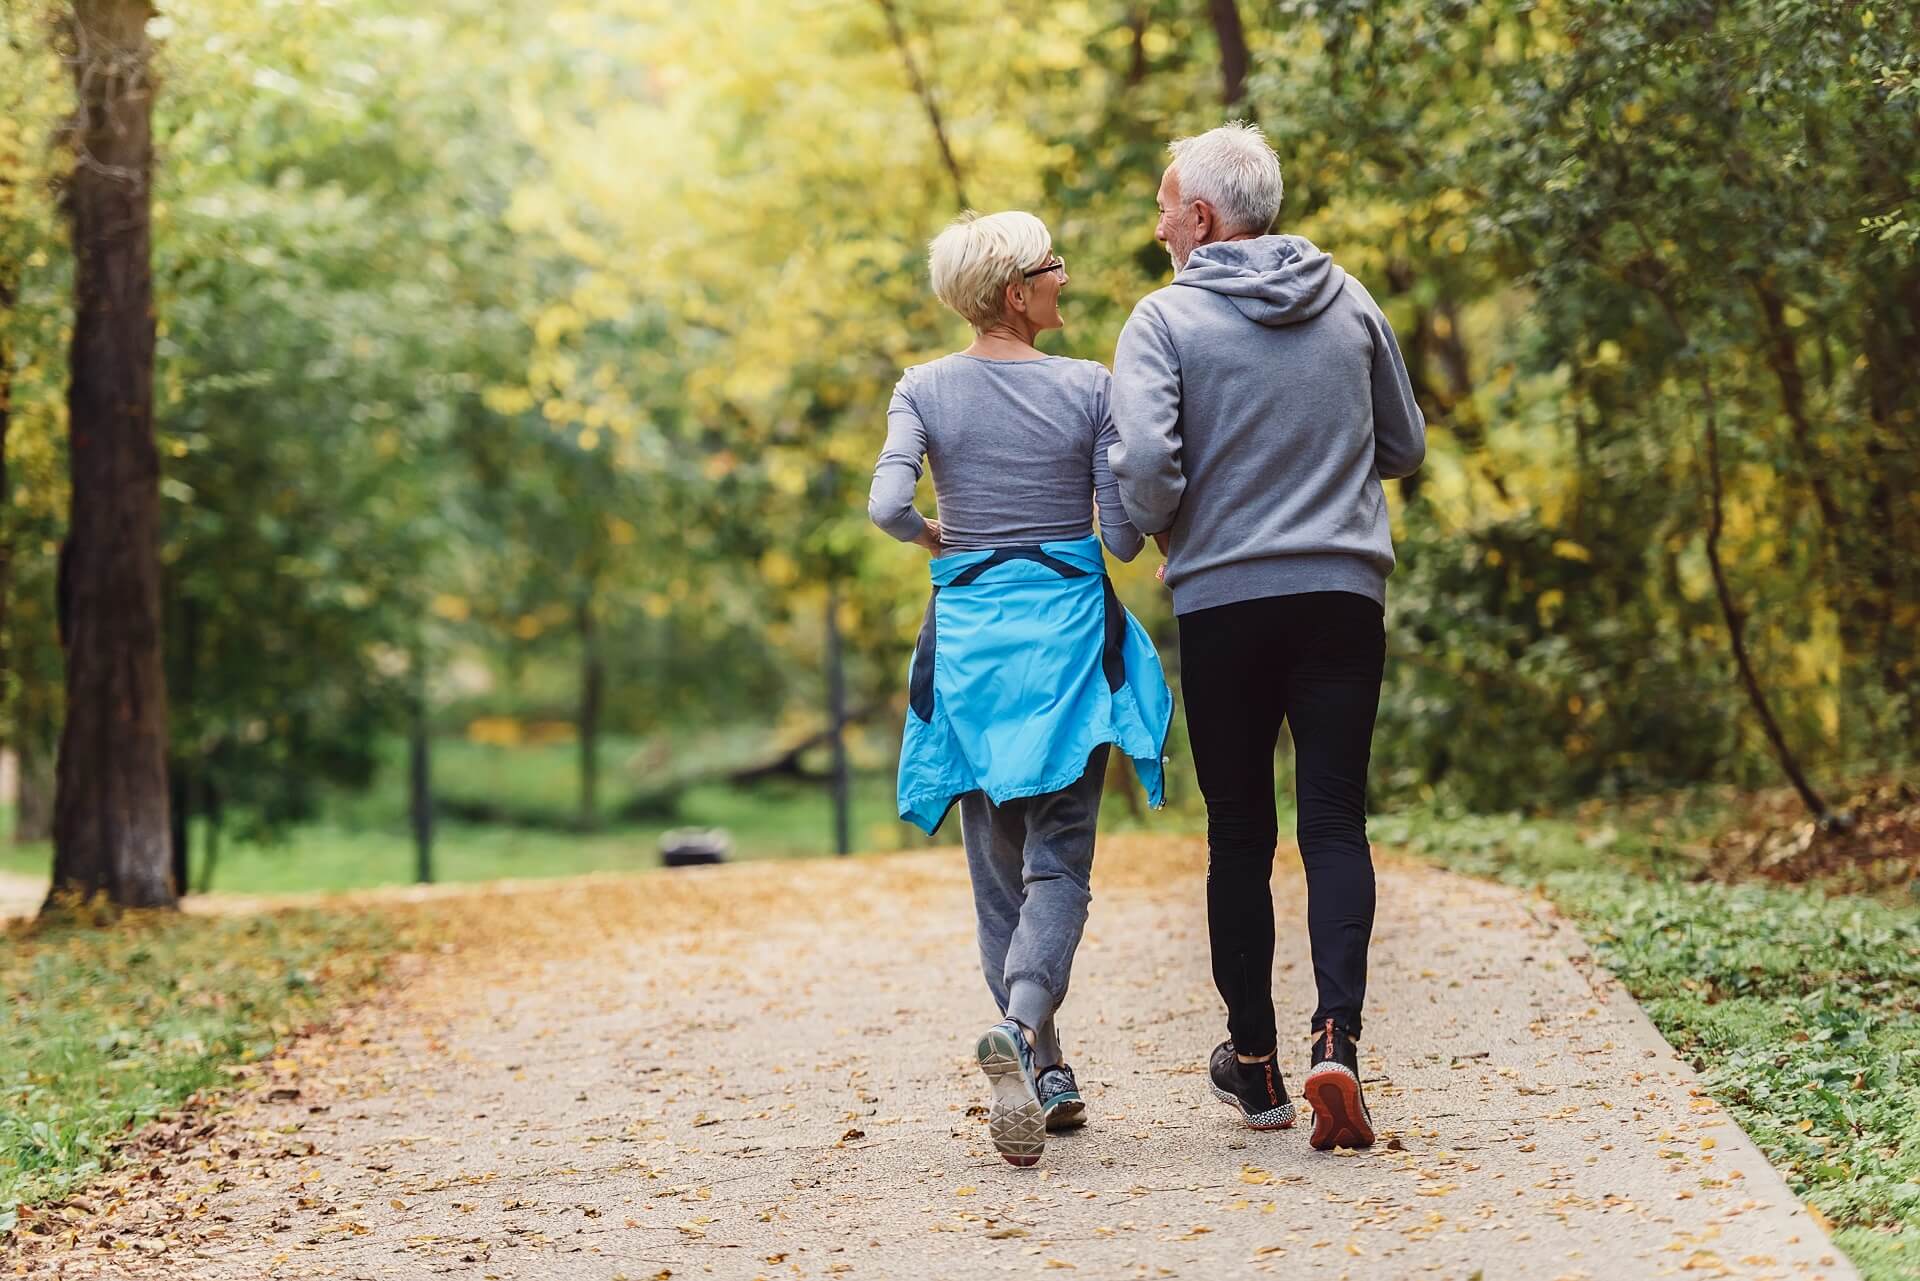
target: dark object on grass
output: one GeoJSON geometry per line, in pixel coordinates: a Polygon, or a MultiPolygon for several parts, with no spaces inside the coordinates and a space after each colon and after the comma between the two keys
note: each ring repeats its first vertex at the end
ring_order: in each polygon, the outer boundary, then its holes
{"type": "Polygon", "coordinates": [[[663,865],[669,867],[724,863],[731,852],[731,841],[725,829],[677,829],[666,833],[661,837],[660,846],[663,865]]]}

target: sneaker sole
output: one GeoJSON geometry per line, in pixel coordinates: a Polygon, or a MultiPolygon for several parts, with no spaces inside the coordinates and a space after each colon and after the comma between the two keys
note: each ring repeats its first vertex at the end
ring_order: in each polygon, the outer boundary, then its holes
{"type": "Polygon", "coordinates": [[[1053,1103],[1045,1109],[1045,1127],[1050,1133],[1081,1127],[1085,1122],[1086,1105],[1081,1098],[1074,1096],[1053,1103]]]}
{"type": "Polygon", "coordinates": [[[1357,1077],[1341,1063],[1321,1063],[1309,1073],[1302,1086],[1302,1093],[1313,1108],[1314,1128],[1310,1141],[1311,1148],[1323,1151],[1338,1147],[1358,1149],[1372,1147],[1376,1137],[1362,1099],[1357,1077]]]}
{"type": "Polygon", "coordinates": [[[988,1120],[988,1132],[1000,1156],[1011,1165],[1024,1168],[1037,1164],[1045,1148],[1046,1119],[1022,1069],[1017,1045],[1005,1031],[993,1027],[980,1037],[976,1055],[993,1094],[988,1120]]]}
{"type": "Polygon", "coordinates": [[[1296,1105],[1291,1101],[1279,1107],[1251,1113],[1235,1095],[1209,1082],[1209,1088],[1216,1098],[1230,1107],[1240,1116],[1247,1127],[1258,1131],[1291,1129],[1297,1118],[1296,1105]]]}

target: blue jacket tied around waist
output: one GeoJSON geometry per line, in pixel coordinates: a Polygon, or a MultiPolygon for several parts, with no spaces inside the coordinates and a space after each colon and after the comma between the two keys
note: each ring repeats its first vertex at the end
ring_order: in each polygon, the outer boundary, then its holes
{"type": "Polygon", "coordinates": [[[1153,646],[1142,626],[1120,605],[1107,576],[1098,538],[943,555],[931,561],[932,595],[910,668],[910,697],[899,767],[898,814],[932,835],[960,795],[979,788],[996,804],[1063,789],[1080,778],[1095,747],[1110,742],[1130,757],[1153,806],[1164,804],[1162,753],[1172,714],[1172,697],[1153,646]]]}

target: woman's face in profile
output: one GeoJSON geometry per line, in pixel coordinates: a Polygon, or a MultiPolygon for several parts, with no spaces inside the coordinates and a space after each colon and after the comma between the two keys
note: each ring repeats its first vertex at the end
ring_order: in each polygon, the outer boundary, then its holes
{"type": "Polygon", "coordinates": [[[1063,258],[1056,255],[1052,258],[1053,268],[1034,275],[1028,279],[1028,318],[1040,330],[1063,328],[1064,324],[1060,309],[1060,297],[1069,282],[1068,272],[1063,258]]]}

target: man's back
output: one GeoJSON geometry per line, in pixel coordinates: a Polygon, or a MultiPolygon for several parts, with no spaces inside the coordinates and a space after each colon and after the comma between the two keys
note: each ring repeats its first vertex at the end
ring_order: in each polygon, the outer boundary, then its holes
{"type": "Polygon", "coordinates": [[[1121,442],[1111,450],[1111,465],[1137,528],[1172,533],[1167,579],[1179,614],[1251,598],[1347,590],[1383,601],[1385,578],[1394,563],[1380,478],[1410,474],[1424,455],[1424,426],[1390,329],[1366,290],[1308,242],[1294,236],[1265,236],[1196,248],[1174,283],[1141,300],[1122,334],[1116,358],[1113,412],[1121,442]]]}

